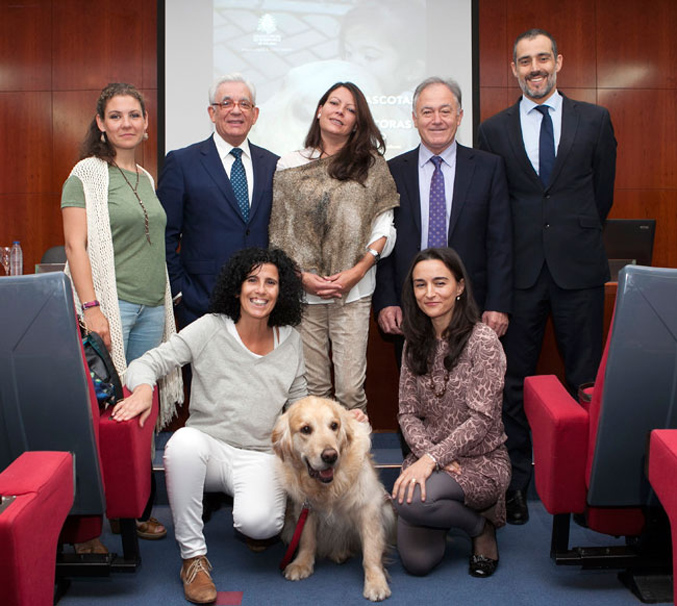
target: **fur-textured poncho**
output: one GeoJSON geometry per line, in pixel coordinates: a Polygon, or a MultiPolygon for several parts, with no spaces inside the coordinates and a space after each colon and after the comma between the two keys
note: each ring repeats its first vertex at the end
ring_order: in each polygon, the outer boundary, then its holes
{"type": "Polygon", "coordinates": [[[376,155],[364,185],[354,181],[340,181],[331,177],[327,171],[328,159],[320,159],[301,166],[278,171],[274,177],[273,202],[270,224],[270,244],[283,250],[295,260],[303,271],[328,276],[351,268],[364,256],[369,240],[374,219],[380,214],[399,205],[399,196],[385,160],[380,155],[376,155]]]}

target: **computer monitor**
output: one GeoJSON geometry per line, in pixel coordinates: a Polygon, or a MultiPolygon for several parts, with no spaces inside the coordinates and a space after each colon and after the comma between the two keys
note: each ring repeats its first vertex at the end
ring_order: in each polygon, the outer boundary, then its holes
{"type": "Polygon", "coordinates": [[[654,219],[606,219],[603,235],[604,244],[609,264],[612,281],[617,281],[619,271],[628,264],[636,265],[651,266],[656,222],[654,219]]]}

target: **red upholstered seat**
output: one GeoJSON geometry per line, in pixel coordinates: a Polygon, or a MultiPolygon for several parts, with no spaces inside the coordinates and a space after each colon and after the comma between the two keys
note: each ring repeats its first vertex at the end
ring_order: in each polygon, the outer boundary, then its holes
{"type": "Polygon", "coordinates": [[[58,452],[25,452],[0,474],[0,495],[17,497],[0,513],[0,603],[6,606],[43,606],[53,603],[57,541],[63,523],[74,501],[73,459],[70,453],[58,452]]]}
{"type": "Polygon", "coordinates": [[[525,378],[524,399],[525,410],[532,430],[535,467],[534,473],[537,492],[547,511],[552,514],[585,514],[587,526],[595,531],[616,536],[634,536],[640,534],[644,525],[644,514],[640,508],[611,508],[589,507],[586,502],[601,406],[609,348],[612,334],[610,330],[589,404],[576,401],[553,374],[525,378]]]}
{"type": "MultiPolygon", "coordinates": [[[[624,568],[622,580],[642,598],[646,595],[645,577],[653,582],[664,575],[666,543],[660,539],[666,524],[652,495],[646,473],[647,437],[652,430],[674,426],[675,386],[677,379],[677,322],[674,312],[674,301],[677,296],[677,270],[628,266],[620,272],[616,306],[594,386],[579,391],[579,397],[588,401],[578,402],[553,375],[526,377],[524,385],[524,406],[532,434],[536,490],[547,511],[554,516],[551,555],[557,563],[597,567],[624,568]],[[595,548],[569,548],[569,533],[572,514],[591,530],[613,536],[630,538],[624,543],[595,548]]],[[[677,490],[672,489],[673,504],[677,502],[677,490]]]]}
{"type": "MultiPolygon", "coordinates": [[[[111,408],[100,415],[93,385],[90,379],[89,384],[89,395],[93,418],[99,421],[94,425],[103,479],[106,505],[106,517],[111,518],[138,518],[142,515],[150,495],[150,467],[151,445],[159,408],[158,392],[156,388],[153,395],[153,409],[143,428],[139,426],[137,419],[121,423],[110,418],[111,408]]],[[[67,519],[61,539],[65,543],[80,543],[99,536],[102,530],[102,516],[71,516],[67,519]]],[[[84,350],[81,357],[85,363],[84,350]]],[[[130,393],[125,390],[125,397],[130,393]]]]}
{"type": "MultiPolygon", "coordinates": [[[[677,560],[674,555],[677,542],[677,430],[655,430],[651,433],[650,444],[649,467],[649,479],[670,520],[673,550],[673,581],[677,574],[677,560]]],[[[674,601],[677,602],[677,585],[674,585],[674,601]]]]}

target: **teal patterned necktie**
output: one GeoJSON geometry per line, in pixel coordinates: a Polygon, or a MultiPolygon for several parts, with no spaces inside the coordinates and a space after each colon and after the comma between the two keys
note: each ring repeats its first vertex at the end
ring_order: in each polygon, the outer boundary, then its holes
{"type": "Polygon", "coordinates": [[[244,220],[247,224],[249,217],[249,203],[247,179],[243,163],[241,158],[243,150],[239,148],[234,148],[229,152],[236,158],[231,168],[230,181],[236,197],[238,205],[244,220]]]}

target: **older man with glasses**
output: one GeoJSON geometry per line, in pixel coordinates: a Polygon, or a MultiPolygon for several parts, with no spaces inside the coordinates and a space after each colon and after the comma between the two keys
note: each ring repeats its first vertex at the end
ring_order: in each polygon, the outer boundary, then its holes
{"type": "Polygon", "coordinates": [[[160,177],[157,194],[167,214],[166,245],[167,264],[178,318],[182,326],[207,313],[210,294],[220,269],[237,250],[252,246],[267,247],[272,195],[272,182],[278,157],[267,150],[251,144],[247,137],[259,114],[255,99],[255,87],[241,75],[235,73],[218,78],[210,88],[208,112],[216,131],[206,140],[168,154],[160,177]]]}

